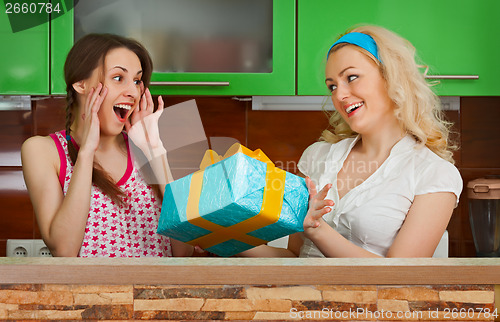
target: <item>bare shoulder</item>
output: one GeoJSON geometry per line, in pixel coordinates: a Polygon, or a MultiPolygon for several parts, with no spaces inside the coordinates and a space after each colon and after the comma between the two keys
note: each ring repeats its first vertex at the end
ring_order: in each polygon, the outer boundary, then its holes
{"type": "Polygon", "coordinates": [[[33,161],[40,164],[55,164],[58,160],[58,153],[57,148],[53,140],[50,136],[34,136],[27,139],[23,144],[21,150],[21,154],[23,166],[28,163],[33,162],[33,161]]]}
{"type": "Polygon", "coordinates": [[[28,152],[34,150],[43,151],[47,151],[48,153],[48,150],[57,151],[57,149],[53,140],[50,136],[34,136],[29,138],[23,143],[21,151],[28,152]]]}
{"type": "Polygon", "coordinates": [[[46,147],[50,145],[51,145],[55,147],[53,139],[49,136],[33,136],[29,138],[23,143],[23,146],[35,146],[42,145],[46,147]]]}

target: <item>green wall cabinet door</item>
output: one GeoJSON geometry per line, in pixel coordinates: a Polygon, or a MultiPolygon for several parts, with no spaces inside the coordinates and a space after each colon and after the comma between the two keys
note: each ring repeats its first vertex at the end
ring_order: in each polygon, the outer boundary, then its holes
{"type": "Polygon", "coordinates": [[[50,32],[51,44],[50,69],[51,70],[50,91],[52,95],[66,95],[66,85],[64,79],[64,65],[67,55],[73,44],[73,10],[68,10],[66,13],[56,18],[51,21],[51,28],[50,32]]]}
{"type": "Polygon", "coordinates": [[[121,0],[109,2],[104,6],[100,0],[86,0],[77,2],[72,12],[53,20],[51,33],[52,41],[51,69],[52,73],[51,94],[61,94],[65,93],[62,72],[65,56],[75,40],[88,33],[97,32],[113,33],[137,39],[150,51],[154,65],[151,88],[152,94],[181,95],[295,95],[296,9],[296,0],[174,0],[152,1],[121,0]]]}
{"type": "Polygon", "coordinates": [[[36,15],[28,12],[24,14],[21,10],[16,14],[13,12],[19,10],[12,7],[5,7],[3,2],[0,6],[1,10],[0,15],[0,38],[1,42],[0,49],[0,95],[49,95],[49,68],[48,64],[49,56],[49,31],[48,14],[36,15]],[[6,14],[7,11],[12,12],[12,14],[6,14]]]}
{"type": "Polygon", "coordinates": [[[435,87],[437,94],[445,96],[493,96],[500,95],[500,88],[498,78],[500,74],[500,63],[498,57],[500,50],[500,0],[490,0],[471,1],[465,0],[425,0],[411,1],[389,0],[361,0],[351,1],[329,0],[298,0],[298,62],[297,81],[298,95],[327,95],[328,92],[324,84],[324,69],[327,51],[337,37],[350,27],[359,24],[373,24],[388,28],[406,38],[416,47],[418,56],[429,68],[428,75],[456,75],[479,76],[479,79],[441,79],[435,87]]]}

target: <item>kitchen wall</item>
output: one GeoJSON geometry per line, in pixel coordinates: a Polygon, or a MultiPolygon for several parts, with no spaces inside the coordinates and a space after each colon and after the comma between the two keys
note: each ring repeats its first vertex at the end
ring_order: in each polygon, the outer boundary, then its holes
{"type": "MultiPolygon", "coordinates": [[[[293,173],[297,172],[296,165],[302,152],[307,146],[316,141],[328,124],[324,113],[319,111],[251,111],[251,102],[235,100],[230,97],[195,97],[207,137],[231,137],[252,149],[261,148],[278,166],[293,173]]],[[[6,239],[24,239],[41,238],[34,216],[33,210],[23,180],[19,152],[22,142],[31,135],[45,135],[63,128],[65,99],[61,97],[52,97],[32,101],[32,111],[0,111],[0,201],[2,205],[0,212],[0,256],[6,256],[6,239]]],[[[455,155],[456,164],[462,174],[465,186],[470,180],[490,174],[500,174],[500,97],[462,97],[460,111],[446,111],[447,118],[454,123],[455,137],[459,138],[460,149],[455,155]]],[[[455,210],[448,228],[450,241],[450,256],[465,257],[476,256],[468,216],[468,201],[464,190],[459,205],[455,210]]],[[[193,98],[191,97],[166,97],[166,107],[193,98]]]]}

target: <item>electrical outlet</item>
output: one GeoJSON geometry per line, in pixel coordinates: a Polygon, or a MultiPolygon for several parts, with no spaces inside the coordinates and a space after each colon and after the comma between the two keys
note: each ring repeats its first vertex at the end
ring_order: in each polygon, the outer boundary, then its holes
{"type": "Polygon", "coordinates": [[[49,249],[41,239],[8,239],[7,242],[7,251],[6,253],[7,257],[50,257],[52,256],[49,249]]]}
{"type": "Polygon", "coordinates": [[[35,239],[37,240],[33,240],[33,251],[32,256],[35,257],[52,257],[51,253],[49,249],[41,239],[35,239]]]}
{"type": "Polygon", "coordinates": [[[10,239],[8,240],[7,241],[7,254],[6,252],[7,257],[31,257],[32,255],[32,244],[33,244],[32,240],[18,239],[10,239]]]}

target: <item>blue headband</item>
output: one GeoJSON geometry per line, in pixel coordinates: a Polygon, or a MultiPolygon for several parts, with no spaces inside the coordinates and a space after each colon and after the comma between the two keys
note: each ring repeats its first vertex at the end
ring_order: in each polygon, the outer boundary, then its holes
{"type": "Polygon", "coordinates": [[[352,32],[343,36],[332,45],[328,51],[327,57],[328,57],[333,47],[341,43],[347,43],[355,45],[364,49],[371,53],[376,59],[380,61],[380,59],[378,55],[378,51],[376,43],[372,37],[366,34],[358,32],[352,32]]]}

